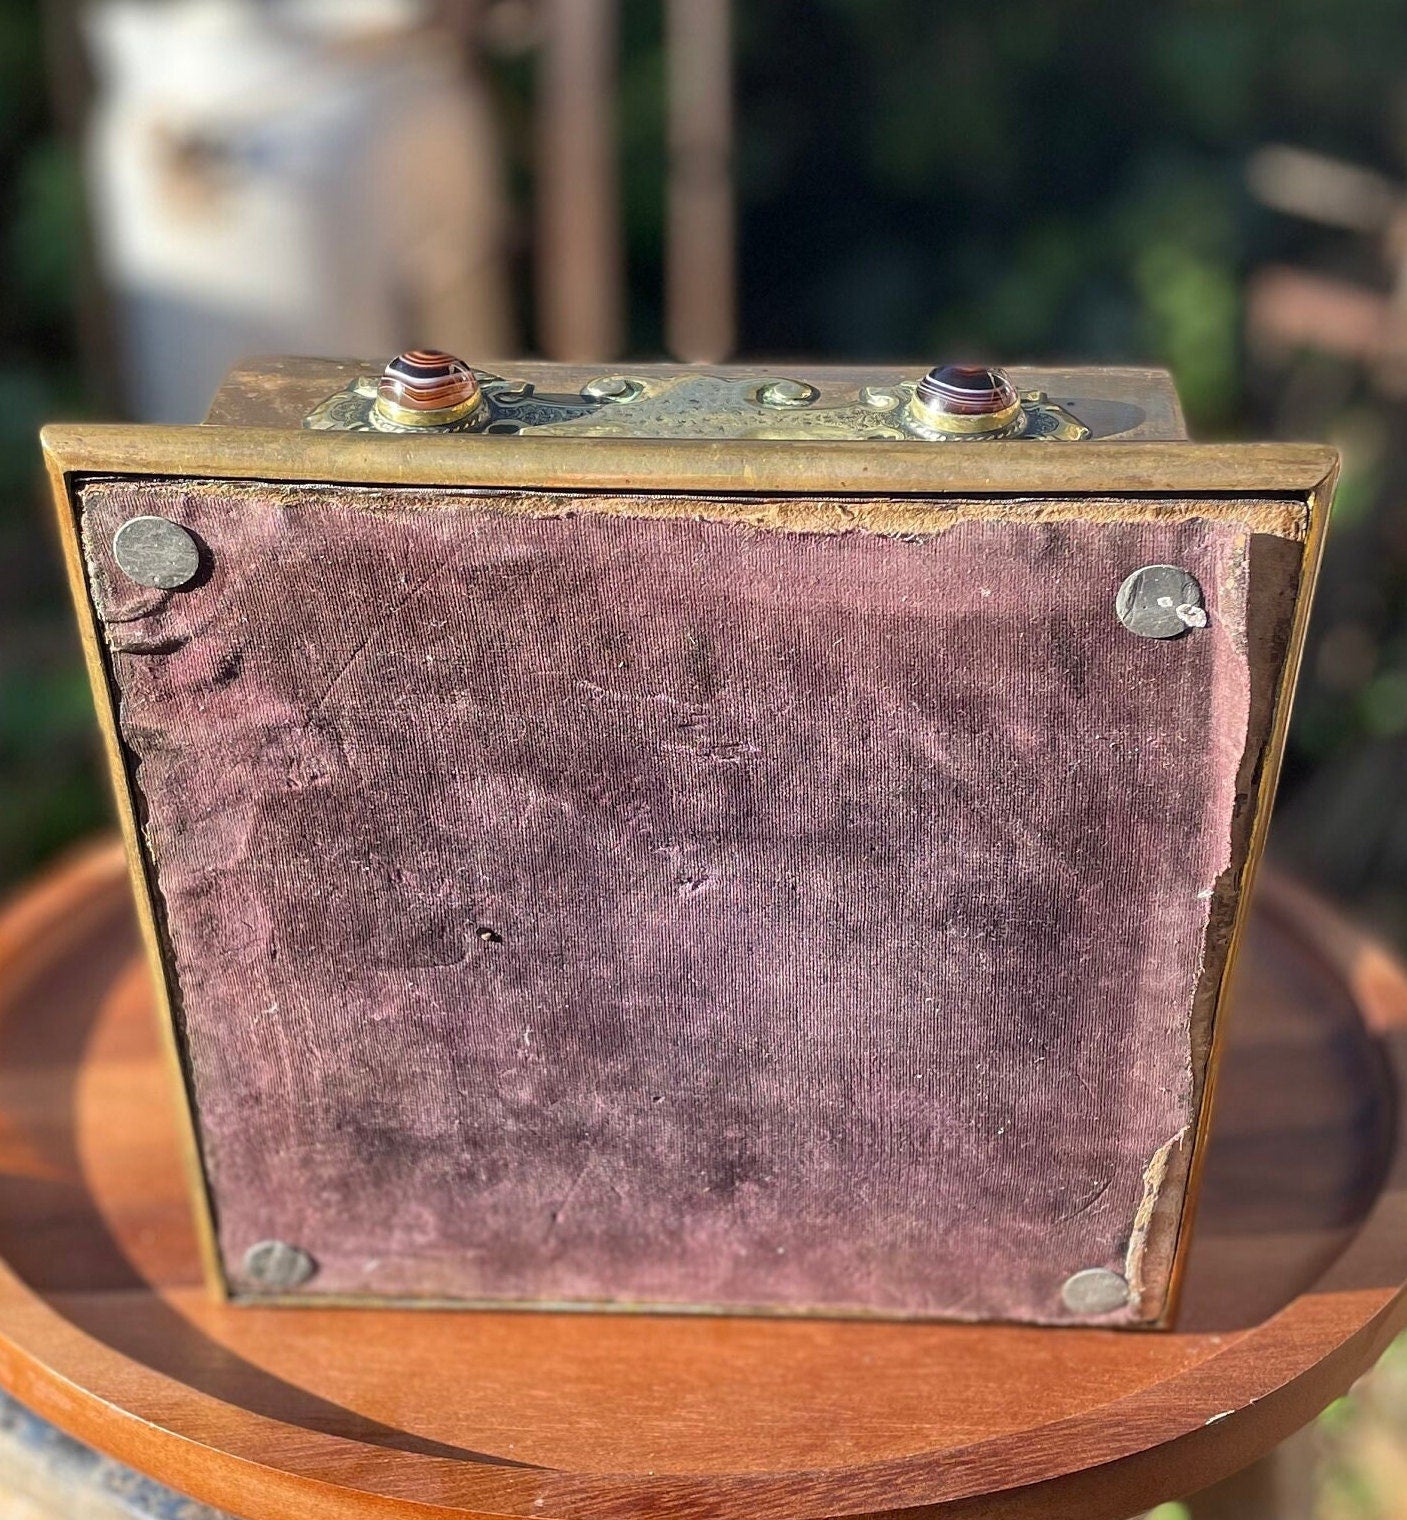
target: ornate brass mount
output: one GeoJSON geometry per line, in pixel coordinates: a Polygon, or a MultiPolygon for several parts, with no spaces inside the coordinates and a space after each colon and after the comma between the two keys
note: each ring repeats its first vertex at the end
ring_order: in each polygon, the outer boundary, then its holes
{"type": "Polygon", "coordinates": [[[992,378],[992,393],[1003,404],[958,404],[950,411],[934,399],[937,370],[920,379],[860,389],[853,400],[818,407],[819,390],[808,382],[785,377],[741,380],[697,372],[655,379],[614,373],[593,379],[576,394],[541,394],[531,384],[461,367],[478,385],[473,408],[446,421],[443,409],[427,410],[420,421],[405,407],[404,368],[387,367],[398,389],[388,397],[388,378],[366,375],[317,405],[302,421],[308,429],[360,432],[514,434],[648,438],[815,440],[893,440],[972,441],[1018,438],[1074,441],[1090,437],[1090,429],[1039,390],[1016,394],[1000,371],[980,371],[992,378]]]}

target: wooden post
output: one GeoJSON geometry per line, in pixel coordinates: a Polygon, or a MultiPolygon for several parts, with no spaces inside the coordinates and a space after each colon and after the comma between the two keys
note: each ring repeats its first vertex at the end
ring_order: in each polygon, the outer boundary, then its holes
{"type": "Polygon", "coordinates": [[[684,361],[718,362],[730,354],[736,343],[735,256],[735,222],[730,160],[732,140],[732,77],[730,0],[666,0],[666,54],[669,146],[666,266],[666,340],[672,355],[684,361]]]}
{"type": "Polygon", "coordinates": [[[615,112],[618,0],[544,0],[545,27],[538,78],[537,229],[537,292],[539,345],[553,359],[588,363],[613,357],[622,347],[624,298],[615,112]]]}

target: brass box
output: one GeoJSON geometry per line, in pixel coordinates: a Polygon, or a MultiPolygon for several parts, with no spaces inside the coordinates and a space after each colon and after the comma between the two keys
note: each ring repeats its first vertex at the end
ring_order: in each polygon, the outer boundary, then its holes
{"type": "Polygon", "coordinates": [[[1269,810],[1337,460],[1320,446],[1190,444],[1167,376],[1131,369],[1017,371],[1003,439],[945,435],[907,370],[509,367],[431,420],[378,405],[378,364],[269,359],[234,371],[202,427],[56,426],[44,433],[56,505],[158,990],[184,1095],[212,1283],[240,1301],[409,1303],[974,1318],[1155,1327],[1171,1316],[1210,1109],[1227,978],[1269,810]]]}

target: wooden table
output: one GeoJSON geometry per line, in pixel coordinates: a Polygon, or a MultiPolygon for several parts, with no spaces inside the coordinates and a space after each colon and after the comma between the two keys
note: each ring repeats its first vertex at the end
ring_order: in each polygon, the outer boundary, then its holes
{"type": "Polygon", "coordinates": [[[1123,1516],[1206,1485],[1266,1453],[1367,1370],[1403,1322],[1407,1250],[1407,1154],[1394,1117],[1407,1073],[1407,980],[1395,962],[1304,895],[1273,882],[1261,894],[1240,979],[1183,1318],[1175,1334],[750,1319],[227,1308],[203,1293],[174,1140],[173,1112],[115,846],[81,853],[16,900],[0,920],[0,1385],[53,1424],[182,1492],[254,1520],[366,1520],[458,1514],[732,1520],[942,1511],[945,1516],[1123,1516]]]}

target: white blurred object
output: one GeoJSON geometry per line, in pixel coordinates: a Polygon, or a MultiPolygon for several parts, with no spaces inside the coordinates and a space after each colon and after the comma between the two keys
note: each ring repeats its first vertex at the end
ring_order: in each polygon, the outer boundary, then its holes
{"type": "Polygon", "coordinates": [[[1252,152],[1247,167],[1247,184],[1258,200],[1273,210],[1361,233],[1372,234],[1384,231],[1401,212],[1403,187],[1377,172],[1326,155],[1288,145],[1271,144],[1252,152]]]}
{"type": "Polygon", "coordinates": [[[425,6],[409,0],[95,0],[84,19],[99,85],[92,121],[89,174],[100,265],[116,310],[128,410],[143,420],[196,420],[232,360],[255,353],[385,356],[416,344],[447,348],[474,360],[509,352],[513,336],[502,251],[506,218],[488,103],[465,74],[452,42],[425,27],[425,6]]]}

